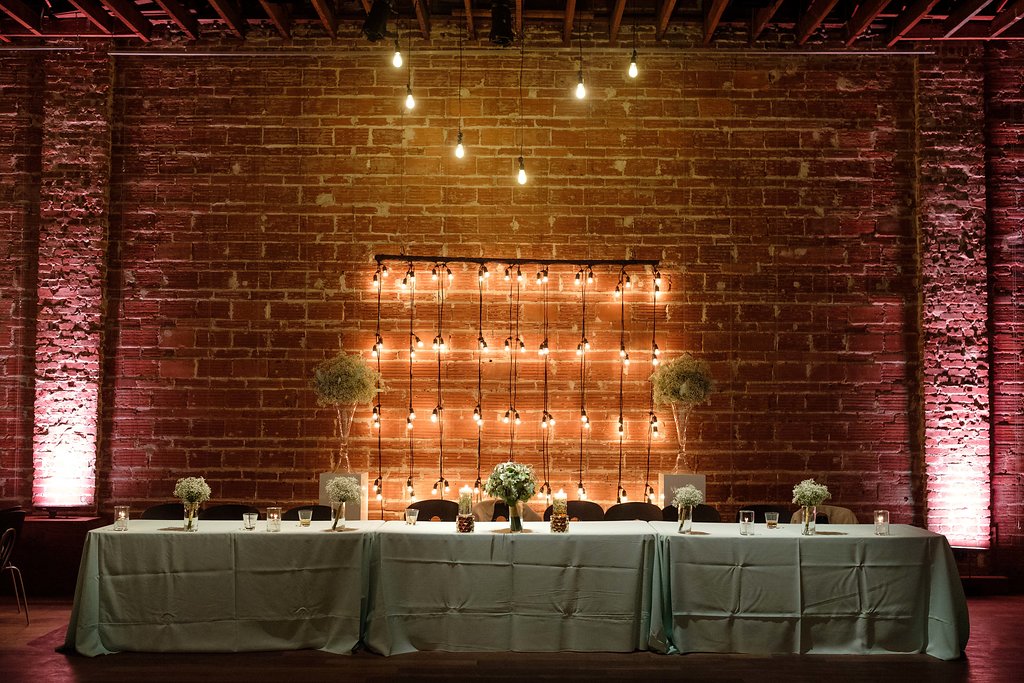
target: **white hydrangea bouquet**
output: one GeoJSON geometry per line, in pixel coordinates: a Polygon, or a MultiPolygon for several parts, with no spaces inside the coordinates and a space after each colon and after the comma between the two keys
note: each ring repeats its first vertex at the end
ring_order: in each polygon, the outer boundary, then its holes
{"type": "Polygon", "coordinates": [[[699,505],[704,502],[704,498],[703,493],[692,485],[688,484],[674,490],[673,504],[677,507],[687,507],[699,505]]]}
{"type": "Polygon", "coordinates": [[[498,464],[490,474],[484,487],[485,492],[489,495],[502,500],[508,505],[510,526],[512,531],[522,531],[522,523],[518,507],[518,502],[529,500],[534,494],[536,490],[536,481],[532,468],[527,465],[510,461],[498,464]]]}
{"type": "Polygon", "coordinates": [[[832,496],[826,486],[815,482],[814,479],[805,479],[793,487],[793,498],[792,502],[802,507],[802,535],[814,535],[816,530],[816,512],[815,507],[821,504],[832,496]]]}
{"type": "Polygon", "coordinates": [[[209,500],[211,496],[211,489],[202,477],[185,477],[177,480],[174,490],[173,495],[181,500],[185,510],[184,531],[195,531],[198,527],[197,513],[199,504],[209,500]]]}
{"type": "MultiPolygon", "coordinates": [[[[360,490],[357,481],[349,477],[341,476],[333,479],[328,482],[325,488],[328,497],[336,507],[332,530],[337,528],[339,521],[344,522],[344,516],[345,504],[351,502],[358,502],[360,499],[360,490]]],[[[341,528],[344,529],[344,523],[341,528]]]]}

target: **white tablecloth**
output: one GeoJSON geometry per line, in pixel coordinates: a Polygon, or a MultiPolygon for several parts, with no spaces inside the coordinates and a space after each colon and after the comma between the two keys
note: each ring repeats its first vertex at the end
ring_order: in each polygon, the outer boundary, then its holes
{"type": "Polygon", "coordinates": [[[942,659],[957,659],[966,645],[969,630],[966,603],[952,554],[945,537],[911,526],[893,525],[889,536],[875,537],[872,525],[823,525],[818,535],[801,537],[799,525],[783,524],[771,531],[758,524],[755,536],[740,537],[737,524],[695,524],[696,535],[679,534],[677,523],[654,522],[659,539],[652,591],[657,599],[652,610],[651,648],[665,651],[758,653],[926,653],[942,659]]]}
{"type": "Polygon", "coordinates": [[[202,520],[198,532],[183,533],[180,522],[132,519],[129,532],[114,532],[110,526],[91,531],[87,536],[65,646],[90,656],[120,651],[207,651],[226,652],[314,648],[348,654],[359,640],[368,587],[367,564],[372,530],[384,524],[379,521],[347,522],[352,531],[327,533],[331,522],[313,522],[311,527],[301,529],[296,522],[283,522],[281,533],[267,533],[262,519],[255,531],[242,531],[240,522],[202,520]]]}
{"type": "Polygon", "coordinates": [[[652,561],[654,554],[654,531],[643,521],[594,523],[571,523],[567,534],[551,534],[547,522],[525,522],[526,534],[507,534],[508,522],[477,522],[474,534],[456,534],[454,523],[431,523],[408,526],[401,522],[389,522],[377,531],[371,570],[371,605],[365,639],[368,648],[387,655],[420,650],[474,651],[630,651],[646,648],[650,619],[652,561]]]}

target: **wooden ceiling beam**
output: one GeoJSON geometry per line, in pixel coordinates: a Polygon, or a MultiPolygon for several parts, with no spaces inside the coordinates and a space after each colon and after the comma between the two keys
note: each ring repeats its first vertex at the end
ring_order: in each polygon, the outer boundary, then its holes
{"type": "Polygon", "coordinates": [[[32,8],[21,0],[0,0],[0,9],[20,25],[34,35],[41,35],[41,26],[40,13],[32,8]]]}
{"type": "Polygon", "coordinates": [[[84,14],[87,19],[95,26],[106,34],[113,33],[113,22],[112,18],[105,8],[96,0],[69,0],[74,7],[84,14]]]}
{"type": "Polygon", "coordinates": [[[661,40],[665,34],[676,4],[676,0],[663,0],[657,15],[656,34],[656,40],[661,40]]]}
{"type": "Polygon", "coordinates": [[[337,36],[338,16],[334,10],[331,3],[326,0],[311,0],[314,7],[322,23],[332,39],[337,36]]]}
{"type": "Polygon", "coordinates": [[[626,4],[626,0],[615,0],[615,4],[612,10],[609,22],[609,42],[613,44],[616,42],[626,4]]]}
{"type": "Polygon", "coordinates": [[[845,42],[845,46],[851,46],[864,32],[884,9],[888,4],[890,0],[867,0],[860,4],[848,21],[845,28],[846,35],[845,42]]]}
{"type": "Polygon", "coordinates": [[[705,46],[709,44],[725,10],[729,0],[711,0],[704,3],[703,26],[703,42],[705,46]]]}
{"type": "Polygon", "coordinates": [[[413,0],[414,9],[420,28],[422,37],[426,40],[429,40],[431,32],[429,10],[426,0],[413,0]]]}
{"type": "Polygon", "coordinates": [[[466,25],[467,35],[470,40],[476,40],[476,30],[474,22],[472,7],[472,0],[464,0],[466,25]]]}
{"type": "Polygon", "coordinates": [[[287,39],[291,38],[290,29],[292,22],[292,5],[283,5],[265,0],[260,0],[260,3],[274,27],[282,37],[287,39]]]}
{"type": "MultiPolygon", "coordinates": [[[[368,16],[372,8],[372,0],[360,0],[365,13],[368,16]]],[[[261,0],[262,3],[265,0],[261,0]]]]}
{"type": "Polygon", "coordinates": [[[515,15],[515,29],[517,36],[522,36],[523,28],[523,19],[524,15],[523,6],[523,0],[516,0],[515,15]]]}
{"type": "Polygon", "coordinates": [[[563,43],[567,45],[571,44],[575,14],[576,0],[566,0],[566,4],[563,22],[563,43]]]}
{"type": "Polygon", "coordinates": [[[132,0],[102,0],[103,4],[127,27],[139,38],[149,43],[153,27],[151,22],[144,16],[132,0]]]}
{"type": "Polygon", "coordinates": [[[767,26],[782,4],[784,0],[773,0],[769,5],[752,10],[751,17],[749,42],[752,46],[757,39],[767,26]]]}
{"type": "Polygon", "coordinates": [[[950,37],[954,35],[986,7],[992,0],[967,0],[955,8],[949,15],[943,25],[944,32],[942,37],[950,37]]]}
{"type": "Polygon", "coordinates": [[[796,34],[796,43],[802,46],[819,27],[839,0],[813,0],[798,21],[796,34]]]}
{"type": "Polygon", "coordinates": [[[175,24],[192,40],[197,40],[199,36],[199,27],[197,18],[187,8],[183,6],[179,0],[154,0],[170,17],[175,24]]]}
{"type": "Polygon", "coordinates": [[[1018,22],[1024,17],[1024,0],[1017,0],[1004,8],[995,18],[991,23],[989,37],[994,38],[999,36],[1018,22]]]}
{"type": "Polygon", "coordinates": [[[888,48],[892,46],[897,42],[918,24],[934,7],[938,2],[938,0],[918,0],[906,8],[897,18],[887,43],[888,48]]]}

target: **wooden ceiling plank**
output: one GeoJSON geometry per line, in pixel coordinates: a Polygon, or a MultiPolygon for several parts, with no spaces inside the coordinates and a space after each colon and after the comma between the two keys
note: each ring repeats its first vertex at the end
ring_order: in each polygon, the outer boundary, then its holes
{"type": "Polygon", "coordinates": [[[522,36],[523,28],[523,19],[524,15],[523,6],[523,0],[516,0],[515,15],[515,29],[517,36],[522,36]]]}
{"type": "Polygon", "coordinates": [[[990,25],[990,33],[989,37],[996,38],[1020,21],[1024,16],[1024,0],[1017,0],[1004,8],[994,19],[990,25]]]}
{"type": "Polygon", "coordinates": [[[819,27],[839,0],[812,0],[811,4],[809,5],[797,24],[796,41],[798,45],[803,45],[819,27]]]}
{"type": "Polygon", "coordinates": [[[472,0],[464,0],[466,15],[466,25],[467,35],[470,40],[476,40],[476,29],[474,23],[472,7],[472,0]]]}
{"type": "Polygon", "coordinates": [[[311,0],[314,7],[322,23],[326,29],[329,35],[333,38],[337,36],[338,17],[328,0],[311,0]]]}
{"type": "Polygon", "coordinates": [[[613,44],[616,42],[625,8],[626,0],[616,0],[611,14],[609,26],[609,42],[613,44]]]}
{"type": "Polygon", "coordinates": [[[292,7],[289,5],[283,5],[265,0],[260,0],[260,3],[274,27],[283,38],[291,39],[290,29],[292,22],[292,7]]]}
{"type": "Polygon", "coordinates": [[[571,43],[575,16],[576,0],[566,0],[566,4],[563,23],[563,43],[567,45],[571,43]]]}
{"type": "Polygon", "coordinates": [[[721,19],[721,17],[728,4],[729,0],[712,0],[708,3],[705,3],[703,22],[703,42],[706,46],[710,43],[714,33],[721,19]]]}
{"type": "Polygon", "coordinates": [[[429,9],[425,0],[413,0],[414,8],[421,32],[422,36],[425,40],[429,40],[431,31],[430,22],[429,9]]]}
{"type": "Polygon", "coordinates": [[[986,7],[992,0],[967,0],[955,8],[949,15],[943,26],[943,37],[950,37],[954,35],[986,7]]]}
{"type": "Polygon", "coordinates": [[[247,26],[247,21],[242,14],[239,6],[236,0],[208,0],[218,14],[233,33],[240,38],[244,37],[247,26]]]}
{"type": "Polygon", "coordinates": [[[769,5],[753,10],[751,17],[749,43],[753,44],[764,30],[770,21],[774,16],[785,0],[774,0],[769,5]]]}
{"type": "Polygon", "coordinates": [[[113,21],[110,15],[97,0],[69,0],[72,5],[86,16],[90,22],[104,33],[109,34],[113,32],[113,21]]]}
{"type": "Polygon", "coordinates": [[[39,12],[33,9],[21,0],[0,0],[0,10],[2,10],[21,26],[30,32],[35,35],[41,35],[41,25],[39,12]]]}
{"type": "MultiPolygon", "coordinates": [[[[362,7],[367,16],[369,15],[372,8],[372,4],[371,0],[361,0],[362,7]]],[[[261,0],[262,3],[265,0],[261,0]]]]}
{"type": "Polygon", "coordinates": [[[126,26],[138,37],[144,41],[149,42],[153,27],[151,23],[141,12],[132,0],[101,0],[104,5],[126,26]]]}
{"type": "Polygon", "coordinates": [[[918,0],[909,6],[898,16],[891,33],[887,46],[891,47],[919,23],[934,7],[938,2],[938,0],[918,0]]]}
{"type": "Polygon", "coordinates": [[[179,0],[154,0],[170,17],[175,24],[192,40],[197,40],[199,36],[199,32],[198,19],[187,8],[183,6],[179,0]]]}
{"type": "Polygon", "coordinates": [[[656,27],[656,40],[661,40],[665,34],[676,4],[676,0],[663,0],[662,4],[659,10],[656,27]]]}
{"type": "Polygon", "coordinates": [[[858,39],[884,9],[888,4],[890,0],[867,0],[860,4],[848,21],[845,28],[846,34],[845,45],[850,46],[858,39]]]}

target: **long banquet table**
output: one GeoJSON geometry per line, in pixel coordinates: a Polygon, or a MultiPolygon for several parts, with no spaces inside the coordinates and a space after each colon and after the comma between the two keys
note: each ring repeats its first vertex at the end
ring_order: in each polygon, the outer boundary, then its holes
{"type": "Polygon", "coordinates": [[[800,525],[783,524],[773,531],[759,524],[753,536],[740,536],[737,524],[694,524],[695,534],[679,534],[675,523],[653,522],[658,538],[653,591],[659,597],[652,610],[652,649],[686,652],[783,653],[925,653],[943,659],[957,659],[966,645],[969,631],[966,602],[951,551],[945,537],[908,525],[893,525],[889,536],[874,536],[873,525],[827,525],[812,537],[800,536],[800,525]]]}
{"type": "Polygon", "coordinates": [[[241,521],[201,521],[198,532],[183,533],[180,522],[132,519],[128,532],[114,532],[110,526],[91,531],[86,539],[65,647],[90,656],[120,651],[179,652],[231,652],[315,648],[337,653],[349,653],[359,641],[367,591],[367,564],[372,531],[384,523],[379,521],[348,522],[351,531],[327,533],[330,522],[313,522],[310,527],[300,528],[297,522],[283,522],[281,533],[264,533],[265,522],[260,521],[256,531],[241,530],[241,521]]]}
{"type": "Polygon", "coordinates": [[[474,534],[455,534],[454,523],[407,524],[389,521],[377,531],[371,566],[372,595],[365,640],[368,648],[386,655],[422,650],[473,651],[600,651],[627,652],[646,648],[650,625],[651,583],[655,535],[648,523],[637,521],[571,524],[570,533],[551,534],[547,522],[524,522],[525,534],[508,534],[508,523],[477,523],[474,534]]]}

